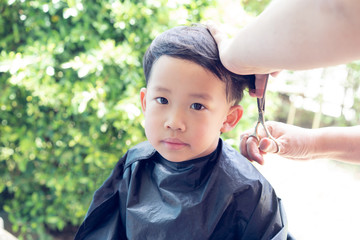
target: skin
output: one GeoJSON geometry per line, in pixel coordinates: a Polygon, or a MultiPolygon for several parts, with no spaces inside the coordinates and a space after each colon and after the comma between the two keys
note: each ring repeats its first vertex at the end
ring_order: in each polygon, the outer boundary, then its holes
{"type": "Polygon", "coordinates": [[[350,0],[278,0],[272,2],[252,23],[237,32],[234,38],[230,39],[222,32],[221,28],[213,23],[206,23],[209,29],[218,44],[220,56],[223,65],[231,71],[240,74],[257,74],[255,85],[257,90],[250,94],[255,97],[262,97],[265,82],[263,74],[270,74],[275,77],[282,69],[293,70],[303,70],[348,63],[360,58],[360,11],[360,0],[350,0]]]}
{"type": "Polygon", "coordinates": [[[216,149],[221,132],[227,132],[234,128],[241,118],[244,109],[239,105],[234,105],[228,102],[226,97],[225,84],[213,74],[202,67],[190,61],[166,56],[162,56],[154,63],[147,88],[141,89],[140,95],[142,110],[145,117],[145,132],[149,141],[160,154],[169,161],[180,162],[202,157],[210,154],[216,149]]]}
{"type": "MultiPolygon", "coordinates": [[[[360,59],[360,0],[278,0],[272,2],[267,9],[256,18],[254,22],[240,30],[233,39],[228,39],[221,29],[212,24],[207,24],[218,45],[222,64],[231,71],[240,74],[256,74],[255,91],[249,93],[254,97],[262,97],[265,84],[265,75],[270,74],[274,76],[283,69],[294,70],[302,70],[348,63],[355,60],[360,59]]],[[[271,122],[267,124],[272,130],[272,134],[280,144],[280,150],[277,154],[292,159],[316,159],[325,157],[337,160],[355,163],[360,163],[360,148],[353,147],[355,143],[359,141],[360,135],[359,127],[345,128],[330,128],[311,130],[307,130],[284,124],[271,122]]],[[[263,164],[263,155],[267,152],[275,152],[274,142],[263,135],[259,142],[254,138],[249,138],[246,132],[241,139],[240,151],[250,159],[263,164]]]]}
{"type": "Polygon", "coordinates": [[[210,30],[218,44],[222,63],[230,70],[239,74],[269,74],[283,69],[296,70],[302,70],[335,65],[350,62],[360,58],[360,14],[360,2],[356,0],[294,0],[290,1],[284,0],[278,0],[272,2],[267,9],[258,16],[255,21],[239,31],[233,39],[227,39],[220,29],[210,27],[210,30]]]}
{"type": "MultiPolygon", "coordinates": [[[[280,150],[277,154],[286,158],[294,160],[329,159],[344,161],[351,163],[360,164],[359,157],[358,143],[360,140],[360,126],[346,127],[331,127],[316,129],[306,129],[282,123],[269,121],[266,124],[270,132],[279,144],[280,150]]],[[[276,146],[272,140],[266,137],[265,132],[261,129],[259,130],[260,140],[259,144],[255,138],[249,137],[251,130],[244,132],[241,136],[240,150],[242,154],[250,160],[258,162],[260,164],[264,164],[264,155],[267,153],[273,153],[277,150],[276,146]]]]}

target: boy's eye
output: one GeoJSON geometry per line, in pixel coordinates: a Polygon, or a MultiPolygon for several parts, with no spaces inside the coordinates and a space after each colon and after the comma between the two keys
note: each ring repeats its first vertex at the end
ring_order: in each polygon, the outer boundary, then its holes
{"type": "Polygon", "coordinates": [[[168,104],[168,100],[166,98],[162,97],[158,97],[157,99],[156,97],[156,101],[161,104],[168,104]]]}
{"type": "Polygon", "coordinates": [[[206,108],[201,104],[199,103],[193,103],[192,105],[191,103],[191,108],[195,110],[202,110],[206,108]]]}

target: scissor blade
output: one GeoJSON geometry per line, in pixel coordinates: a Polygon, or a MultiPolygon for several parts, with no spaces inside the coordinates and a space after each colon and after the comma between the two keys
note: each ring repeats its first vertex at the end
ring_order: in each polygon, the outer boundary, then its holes
{"type": "Polygon", "coordinates": [[[267,74],[265,80],[264,88],[263,97],[261,98],[257,98],[258,108],[260,114],[260,110],[263,113],[265,110],[265,98],[267,86],[268,82],[269,74],[267,74]]]}

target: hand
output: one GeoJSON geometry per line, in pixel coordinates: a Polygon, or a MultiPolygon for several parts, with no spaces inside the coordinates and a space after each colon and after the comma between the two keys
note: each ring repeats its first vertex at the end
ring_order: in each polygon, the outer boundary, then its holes
{"type": "MultiPolygon", "coordinates": [[[[311,155],[314,151],[313,139],[311,135],[311,130],[298,127],[278,122],[268,121],[266,125],[270,133],[276,140],[279,145],[279,150],[276,154],[289,159],[298,160],[306,160],[311,159],[311,155]]],[[[263,156],[267,153],[275,153],[277,149],[276,143],[272,140],[266,137],[266,133],[261,126],[258,130],[259,138],[259,143],[255,137],[250,137],[248,136],[254,132],[253,128],[240,135],[240,151],[248,160],[257,162],[262,165],[264,164],[264,160],[263,156]]]]}
{"type": "Polygon", "coordinates": [[[263,96],[266,78],[269,74],[273,77],[276,77],[281,71],[270,71],[266,69],[251,68],[246,68],[245,66],[239,67],[233,67],[233,63],[229,63],[227,64],[225,60],[223,60],[224,53],[226,48],[230,46],[230,40],[223,31],[220,30],[220,27],[211,22],[208,22],[205,24],[214,38],[218,46],[220,58],[223,64],[228,70],[241,75],[255,74],[255,89],[249,92],[250,96],[260,98],[264,97],[263,96]]]}

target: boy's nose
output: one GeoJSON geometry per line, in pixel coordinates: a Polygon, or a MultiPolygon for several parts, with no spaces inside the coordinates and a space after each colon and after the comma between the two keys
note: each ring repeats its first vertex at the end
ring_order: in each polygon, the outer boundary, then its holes
{"type": "Polygon", "coordinates": [[[168,117],[164,127],[168,129],[171,129],[175,131],[185,131],[185,124],[183,120],[182,114],[178,111],[176,112],[170,113],[168,117]]]}

